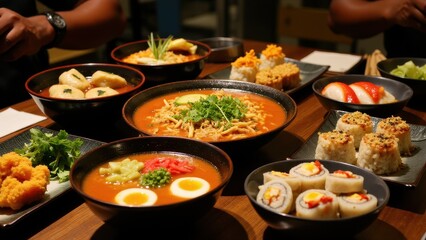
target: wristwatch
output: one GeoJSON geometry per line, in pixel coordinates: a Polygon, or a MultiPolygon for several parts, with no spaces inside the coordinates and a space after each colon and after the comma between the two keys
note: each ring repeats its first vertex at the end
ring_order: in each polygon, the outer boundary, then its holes
{"type": "Polygon", "coordinates": [[[46,48],[51,48],[55,46],[59,43],[61,42],[65,35],[67,26],[65,20],[58,14],[54,12],[50,11],[42,13],[46,16],[46,17],[49,22],[52,26],[54,28],[55,34],[53,41],[46,45],[46,48]]]}

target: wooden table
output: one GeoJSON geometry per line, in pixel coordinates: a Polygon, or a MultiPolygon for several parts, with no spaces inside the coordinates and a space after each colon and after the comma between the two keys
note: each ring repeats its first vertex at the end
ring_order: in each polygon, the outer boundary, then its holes
{"type": "MultiPolygon", "coordinates": [[[[247,153],[247,149],[241,149],[241,154],[232,156],[235,166],[234,175],[212,211],[195,224],[173,232],[168,231],[173,224],[165,219],[164,223],[164,231],[158,232],[159,236],[184,239],[275,239],[279,237],[283,239],[289,239],[285,232],[279,232],[270,228],[259,216],[254,210],[244,193],[243,184],[245,176],[255,168],[268,162],[282,160],[290,156],[313,134],[322,123],[323,119],[327,112],[312,93],[311,87],[306,87],[292,96],[297,103],[298,111],[296,118],[289,126],[268,144],[253,152],[247,153]]],[[[150,229],[141,229],[134,233],[122,232],[105,224],[92,213],[79,196],[70,190],[43,207],[12,226],[5,229],[0,229],[0,239],[124,239],[132,235],[147,237],[150,229]]],[[[391,195],[389,203],[381,213],[378,220],[366,230],[356,236],[350,237],[343,235],[337,235],[351,239],[405,239],[420,240],[426,231],[426,177],[423,177],[420,184],[417,188],[410,188],[389,184],[391,195]]],[[[426,111],[409,107],[405,107],[400,115],[410,123],[426,125],[426,111]]],[[[288,58],[300,59],[314,50],[295,46],[282,46],[288,58]]],[[[18,110],[38,114],[42,114],[33,101],[29,100],[12,106],[18,110]]],[[[225,68],[228,64],[207,64],[205,70],[200,74],[201,78],[211,73],[225,68]]],[[[246,50],[253,49],[258,52],[265,47],[265,43],[252,41],[245,41],[246,50]]],[[[36,125],[52,128],[58,128],[52,120],[48,119],[36,125]]],[[[3,141],[25,130],[0,138],[3,141]]]]}

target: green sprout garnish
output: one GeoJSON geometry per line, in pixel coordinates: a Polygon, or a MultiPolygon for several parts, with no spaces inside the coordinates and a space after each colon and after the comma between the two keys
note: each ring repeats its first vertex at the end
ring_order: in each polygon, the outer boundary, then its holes
{"type": "Polygon", "coordinates": [[[172,40],[173,36],[169,36],[164,40],[158,37],[158,43],[156,43],[152,31],[148,40],[148,45],[152,52],[155,58],[155,59],[159,60],[162,59],[168,48],[168,46],[172,40]]]}
{"type": "Polygon", "coordinates": [[[146,187],[156,188],[161,187],[169,183],[171,179],[171,173],[164,168],[160,168],[149,172],[142,175],[140,179],[140,184],[146,187]]]}

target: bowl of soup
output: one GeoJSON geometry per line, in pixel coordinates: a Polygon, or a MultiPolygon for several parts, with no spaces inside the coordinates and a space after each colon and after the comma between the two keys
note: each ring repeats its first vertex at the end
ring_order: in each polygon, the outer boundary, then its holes
{"type": "Polygon", "coordinates": [[[228,151],[239,151],[248,147],[259,148],[271,140],[293,121],[296,115],[297,109],[295,102],[288,94],[270,87],[242,81],[217,79],[184,81],[163,84],[144,90],[134,96],[125,103],[122,113],[125,121],[129,126],[144,136],[176,136],[200,140],[211,143],[228,151]]]}
{"type": "Polygon", "coordinates": [[[165,44],[167,39],[162,38],[153,40],[155,42],[150,44],[150,40],[142,40],[125,43],[115,48],[111,51],[111,58],[117,63],[133,67],[143,72],[147,80],[146,87],[153,86],[163,83],[184,80],[196,79],[204,68],[206,60],[211,53],[211,48],[206,44],[196,41],[179,38],[173,40],[178,41],[177,46],[171,50],[165,50],[163,55],[155,57],[153,53],[156,50],[151,50],[150,46],[162,44],[165,44]]]}
{"type": "Polygon", "coordinates": [[[338,232],[348,238],[355,236],[370,227],[387,204],[390,197],[390,191],[383,179],[370,171],[347,163],[331,160],[301,159],[292,159],[274,162],[259,167],[247,175],[244,184],[244,190],[252,206],[262,219],[284,239],[324,239],[337,237],[334,232],[338,232]]]}
{"type": "Polygon", "coordinates": [[[73,189],[82,197],[93,213],[106,223],[122,228],[128,227],[143,230],[168,224],[176,225],[193,223],[203,216],[212,209],[231,177],[233,170],[233,165],[229,156],[220,148],[205,142],[183,138],[171,137],[134,137],[107,143],[85,154],[75,161],[70,172],[70,182],[73,189]]]}
{"type": "Polygon", "coordinates": [[[83,63],[79,64],[65,65],[48,69],[35,74],[28,79],[25,84],[26,89],[42,112],[61,126],[72,128],[88,128],[92,129],[97,126],[103,125],[108,125],[120,119],[121,115],[121,109],[126,101],[134,94],[140,91],[145,81],[145,76],[139,70],[126,66],[116,64],[98,63],[83,63]]]}

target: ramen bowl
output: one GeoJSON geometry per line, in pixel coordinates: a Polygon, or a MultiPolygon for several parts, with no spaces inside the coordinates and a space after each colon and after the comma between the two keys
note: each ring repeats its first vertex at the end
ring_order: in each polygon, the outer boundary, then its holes
{"type": "Polygon", "coordinates": [[[346,237],[350,238],[366,229],[377,219],[379,214],[388,203],[390,195],[389,189],[385,182],[378,176],[373,173],[366,170],[350,164],[329,160],[320,160],[320,163],[331,173],[337,170],[351,171],[353,173],[364,177],[364,181],[363,185],[365,190],[377,198],[377,205],[367,212],[360,215],[349,217],[340,217],[332,219],[310,219],[296,216],[294,209],[287,214],[274,211],[269,207],[257,201],[257,196],[259,192],[259,186],[264,184],[263,174],[270,171],[279,171],[289,173],[290,169],[300,164],[315,161],[315,159],[293,159],[274,162],[261,166],[250,173],[246,178],[244,184],[244,190],[249,199],[252,206],[259,215],[271,228],[279,231],[288,236],[297,237],[297,239],[317,238],[321,239],[330,237],[335,232],[343,233],[346,237]]]}
{"type": "Polygon", "coordinates": [[[47,116],[62,126],[72,128],[83,128],[87,127],[92,129],[97,126],[104,125],[108,125],[116,120],[120,120],[121,114],[121,110],[125,102],[134,94],[140,91],[145,81],[145,77],[140,71],[130,67],[116,64],[98,63],[84,63],[80,64],[65,65],[53,68],[37,73],[29,78],[25,84],[26,89],[42,112],[47,116]],[[99,70],[109,73],[113,73],[122,77],[127,81],[127,86],[118,94],[104,97],[94,98],[67,99],[50,97],[48,90],[51,86],[59,83],[59,75],[71,69],[75,69],[88,79],[92,76],[92,74],[99,70]]]}
{"type": "MultiPolygon", "coordinates": [[[[125,103],[122,111],[125,122],[132,128],[137,131],[142,135],[147,136],[163,135],[170,136],[176,135],[182,137],[194,138],[211,143],[227,151],[241,151],[241,149],[256,149],[270,141],[287,126],[292,122],[296,115],[297,109],[295,102],[289,95],[273,88],[253,83],[241,81],[217,79],[184,81],[164,84],[147,89],[134,96],[125,103]],[[153,125],[151,121],[153,112],[161,110],[164,105],[163,99],[167,98],[170,103],[172,111],[175,111],[175,104],[173,99],[184,99],[189,96],[198,96],[198,94],[204,94],[208,96],[214,92],[218,93],[223,91],[225,95],[238,98],[244,95],[248,97],[249,104],[263,105],[258,108],[255,105],[247,107],[247,109],[260,109],[263,113],[251,112],[254,116],[261,115],[266,112],[267,118],[251,121],[262,125],[256,125],[251,128],[241,129],[235,129],[235,125],[239,124],[243,125],[246,123],[237,122],[232,129],[228,122],[222,124],[215,120],[211,121],[201,129],[195,126],[194,135],[190,136],[186,128],[181,131],[172,133],[168,132],[167,128],[175,128],[165,124],[165,128],[160,128],[161,131],[156,131],[157,125],[153,125]],[[262,129],[254,132],[253,128],[262,129]],[[228,134],[220,130],[228,130],[228,134]],[[247,133],[239,134],[237,133],[245,131],[247,133]],[[216,127],[212,126],[217,123],[216,127]]],[[[225,108],[229,111],[241,107],[240,105],[231,105],[236,102],[232,102],[227,106],[220,106],[209,103],[210,109],[206,110],[205,105],[197,110],[198,111],[215,112],[221,116],[225,115],[225,108]]],[[[167,113],[170,118],[176,118],[175,114],[171,113],[167,113]]],[[[231,117],[225,119],[231,122],[231,117]]]]}
{"type": "Polygon", "coordinates": [[[184,80],[189,80],[197,78],[198,76],[204,68],[206,60],[211,52],[211,48],[207,45],[198,41],[186,40],[189,42],[197,46],[196,54],[199,55],[196,59],[178,63],[149,65],[151,64],[134,64],[123,61],[124,58],[132,54],[149,48],[147,39],[123,44],[113,49],[111,53],[111,57],[116,63],[129,66],[140,70],[146,77],[147,82],[145,86],[146,87],[154,86],[163,83],[184,80]]]}
{"type": "Polygon", "coordinates": [[[426,64],[426,58],[404,58],[390,58],[382,61],[377,64],[377,68],[382,76],[388,78],[398,81],[407,85],[412,88],[413,92],[413,96],[411,100],[410,99],[410,103],[416,103],[422,105],[423,100],[426,95],[426,80],[417,79],[400,77],[395,75],[391,74],[391,71],[396,68],[400,65],[404,65],[406,62],[411,61],[417,66],[420,67],[426,64]]]}
{"type": "MultiPolygon", "coordinates": [[[[230,180],[233,170],[233,165],[229,156],[222,150],[210,144],[204,142],[182,138],[166,137],[136,137],[119,140],[102,145],[83,155],[74,163],[70,172],[70,182],[72,187],[83,199],[92,212],[103,221],[114,227],[146,230],[164,225],[158,223],[171,223],[175,225],[193,223],[210,211],[220,196],[224,188],[230,180]],[[120,204],[118,200],[113,202],[103,199],[107,193],[103,192],[97,193],[90,193],[84,186],[90,186],[93,182],[87,183],[89,172],[98,171],[97,167],[103,164],[107,164],[111,161],[125,158],[136,159],[135,155],[154,154],[150,159],[156,158],[156,154],[163,154],[172,155],[180,159],[187,157],[200,159],[217,171],[220,177],[215,185],[211,184],[210,189],[201,195],[194,196],[172,203],[163,202],[158,205],[130,205],[120,204]]],[[[173,176],[173,181],[182,177],[187,177],[189,173],[179,173],[173,176]]],[[[156,192],[156,188],[165,191],[173,182],[160,187],[148,188],[156,192]]],[[[157,192],[158,196],[157,202],[168,200],[157,192]]],[[[147,190],[148,189],[140,186],[131,186],[135,188],[147,190]]],[[[114,188],[121,187],[116,182],[114,188]]],[[[195,168],[202,166],[194,164],[195,168]]],[[[117,194],[115,199],[119,199],[117,194]]],[[[134,181],[139,182],[138,178],[134,181]]]]}
{"type": "Polygon", "coordinates": [[[383,77],[369,76],[353,74],[346,75],[326,77],[319,79],[313,83],[312,88],[315,95],[321,104],[328,110],[340,110],[352,112],[355,111],[359,111],[373,116],[382,117],[387,117],[393,114],[399,113],[407,104],[413,94],[413,90],[407,85],[398,81],[383,77]],[[342,82],[348,84],[359,82],[369,82],[382,87],[395,97],[396,101],[388,103],[376,104],[362,104],[342,102],[328,97],[322,94],[322,90],[329,84],[334,83],[335,82],[342,82]]]}

